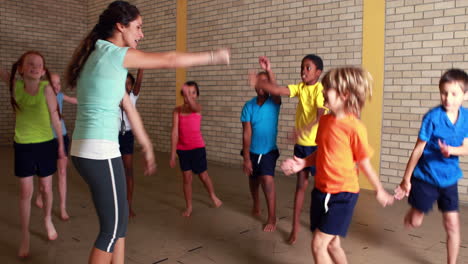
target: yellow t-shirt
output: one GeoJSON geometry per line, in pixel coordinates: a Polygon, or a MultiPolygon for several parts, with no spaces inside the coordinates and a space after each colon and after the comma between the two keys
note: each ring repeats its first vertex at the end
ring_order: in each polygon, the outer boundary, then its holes
{"type": "Polygon", "coordinates": [[[290,92],[290,97],[299,97],[299,101],[296,110],[295,126],[297,131],[304,131],[298,134],[297,144],[305,146],[315,146],[317,145],[315,141],[318,125],[318,120],[316,121],[317,114],[319,108],[327,109],[324,106],[323,87],[321,83],[317,82],[313,85],[307,85],[302,82],[296,85],[288,85],[290,92]],[[314,122],[317,122],[310,130],[307,126],[314,122]]]}

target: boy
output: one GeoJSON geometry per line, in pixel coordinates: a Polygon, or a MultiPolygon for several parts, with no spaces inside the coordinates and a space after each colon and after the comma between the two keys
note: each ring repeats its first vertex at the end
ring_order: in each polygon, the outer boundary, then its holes
{"type": "Polygon", "coordinates": [[[350,67],[333,69],[326,73],[322,80],[326,105],[331,113],[321,117],[317,135],[317,150],[304,159],[296,158],[284,161],[281,167],[287,175],[298,171],[307,166],[315,165],[317,170],[310,209],[310,228],[313,233],[313,238],[311,244],[314,262],[319,264],[330,263],[347,263],[346,255],[341,245],[341,237],[346,236],[359,194],[358,168],[364,173],[374,188],[377,201],[384,207],[393,203],[393,197],[385,191],[370,163],[372,152],[367,140],[367,130],[363,123],[358,118],[365,103],[366,98],[371,94],[371,75],[359,68],[350,67]]]}
{"type": "MultiPolygon", "coordinates": [[[[275,193],[274,176],[277,158],[279,157],[279,152],[276,144],[278,120],[281,102],[281,98],[277,96],[271,96],[263,90],[256,87],[257,96],[246,102],[242,110],[241,120],[243,128],[243,146],[242,155],[244,160],[243,165],[243,169],[245,174],[249,175],[249,184],[253,202],[252,214],[257,217],[260,213],[259,190],[260,183],[265,195],[268,211],[268,218],[263,230],[266,232],[272,232],[276,230],[275,193]]],[[[261,61],[262,67],[266,71],[257,73],[256,78],[262,81],[275,81],[268,61],[261,61]]]]}
{"type": "MultiPolygon", "coordinates": [[[[270,82],[263,81],[258,82],[259,89],[276,96],[283,96],[298,97],[299,101],[296,109],[295,128],[296,143],[294,147],[294,155],[300,158],[304,158],[316,150],[316,145],[315,141],[319,118],[323,115],[326,109],[324,106],[324,101],[322,92],[323,88],[322,84],[318,81],[323,69],[323,61],[318,55],[311,54],[306,56],[302,59],[301,66],[301,83],[282,87],[270,82]]],[[[303,205],[304,199],[304,195],[308,185],[308,178],[309,172],[315,176],[315,166],[311,166],[297,173],[297,182],[295,195],[292,230],[288,240],[288,244],[294,244],[300,227],[300,215],[303,205]]],[[[264,61],[269,63],[268,58],[264,57],[260,57],[260,64],[264,61]]]]}
{"type": "Polygon", "coordinates": [[[443,222],[447,235],[447,263],[456,264],[460,243],[460,232],[457,182],[463,175],[459,166],[458,155],[467,155],[468,141],[468,110],[461,106],[463,101],[468,98],[468,75],[461,69],[451,69],[443,74],[439,82],[441,105],[432,109],[424,116],[416,144],[408,162],[402,182],[395,191],[395,198],[402,199],[405,195],[409,196],[408,201],[411,207],[404,219],[405,226],[409,228],[419,227],[422,223],[424,217],[432,208],[433,203],[437,200],[439,209],[443,215],[443,222]]]}

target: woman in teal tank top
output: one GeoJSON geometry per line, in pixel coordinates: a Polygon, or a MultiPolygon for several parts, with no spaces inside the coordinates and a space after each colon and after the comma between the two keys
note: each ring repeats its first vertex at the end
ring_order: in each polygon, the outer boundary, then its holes
{"type": "Polygon", "coordinates": [[[9,84],[11,101],[16,116],[14,142],[15,162],[15,174],[20,180],[20,204],[21,240],[18,255],[21,259],[29,256],[30,239],[29,226],[32,196],[34,187],[33,182],[33,174],[39,177],[40,190],[44,199],[44,221],[48,239],[55,240],[58,236],[53,223],[51,214],[52,204],[52,176],[55,172],[57,158],[64,158],[63,142],[61,138],[55,140],[52,132],[51,123],[55,130],[61,133],[60,117],[56,98],[50,84],[50,74],[45,66],[45,61],[41,53],[30,51],[23,54],[12,66],[11,74],[5,71],[0,71],[0,77],[9,84]],[[45,74],[49,82],[40,80],[45,74]],[[18,71],[21,78],[16,80],[15,76],[18,71]]]}
{"type": "Polygon", "coordinates": [[[98,213],[101,230],[90,254],[89,263],[123,263],[126,231],[128,220],[128,207],[125,190],[125,175],[121,157],[118,147],[119,115],[119,106],[121,102],[136,138],[142,146],[145,162],[145,174],[153,174],[156,169],[152,144],[144,129],[141,119],[125,91],[125,81],[128,68],[154,69],[159,68],[173,68],[212,64],[229,64],[229,51],[225,49],[210,52],[190,53],[173,52],[153,53],[144,52],[136,49],[139,41],[143,38],[142,21],[139,10],[135,6],[123,1],[114,1],[99,15],[99,21],[75,51],[66,73],[67,84],[72,87],[77,87],[78,108],[71,150],[72,161],[80,174],[88,184],[93,196],[93,201],[98,213]]]}

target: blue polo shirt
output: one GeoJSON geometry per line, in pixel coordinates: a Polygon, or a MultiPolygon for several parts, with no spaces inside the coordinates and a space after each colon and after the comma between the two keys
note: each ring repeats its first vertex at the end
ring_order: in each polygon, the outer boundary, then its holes
{"type": "Polygon", "coordinates": [[[468,137],[468,111],[465,107],[460,107],[457,122],[453,125],[442,106],[438,106],[426,113],[423,119],[419,134],[420,139],[427,142],[424,151],[413,172],[413,176],[435,186],[442,187],[446,187],[455,184],[463,175],[462,171],[459,166],[459,160],[458,156],[452,156],[445,158],[442,154],[438,145],[438,140],[444,141],[448,145],[456,147],[463,144],[464,139],[468,137]]]}
{"type": "Polygon", "coordinates": [[[260,107],[257,103],[257,97],[254,97],[243,106],[241,117],[241,122],[250,122],[252,129],[252,135],[251,139],[250,152],[257,154],[265,154],[277,148],[276,142],[277,134],[278,119],[280,108],[280,104],[275,103],[271,96],[260,107]]]}

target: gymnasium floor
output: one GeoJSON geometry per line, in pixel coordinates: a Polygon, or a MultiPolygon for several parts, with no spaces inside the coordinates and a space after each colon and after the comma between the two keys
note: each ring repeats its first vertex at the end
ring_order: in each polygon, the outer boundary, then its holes
{"type": "MultiPolygon", "coordinates": [[[[311,235],[307,228],[309,197],[302,215],[302,227],[297,243],[291,247],[284,242],[290,231],[295,179],[282,176],[276,176],[278,225],[276,233],[265,233],[260,230],[266,214],[264,203],[261,219],[250,217],[251,200],[248,190],[248,182],[240,168],[231,168],[209,163],[209,172],[214,181],[217,194],[225,202],[221,208],[211,208],[209,200],[199,180],[194,181],[194,211],[192,217],[184,218],[180,214],[184,206],[180,171],[168,168],[168,154],[158,153],[159,174],[148,177],[141,175],[141,168],[135,168],[136,184],[134,198],[134,205],[137,217],[130,220],[126,248],[126,264],[150,264],[154,263],[173,264],[198,264],[221,263],[225,264],[264,263],[272,264],[287,263],[313,263],[309,247],[311,235]]],[[[3,180],[0,186],[0,199],[3,203],[0,218],[0,263],[65,263],[70,264],[87,262],[88,254],[97,233],[98,223],[87,188],[72,166],[69,167],[69,212],[72,218],[67,223],[58,219],[58,195],[54,196],[54,222],[60,237],[55,241],[48,243],[42,221],[42,212],[37,207],[32,207],[31,226],[31,258],[22,261],[16,258],[20,232],[18,209],[18,185],[13,173],[12,149],[4,147],[0,149],[0,166],[3,172],[3,180]]],[[[347,238],[342,241],[350,263],[377,263],[381,264],[408,263],[445,263],[445,236],[441,223],[440,212],[432,212],[419,230],[405,230],[402,225],[403,216],[407,208],[406,201],[400,201],[391,208],[381,209],[369,191],[362,191],[347,238]]],[[[468,263],[468,239],[466,239],[468,219],[468,206],[461,205],[462,242],[459,263],[468,263]]],[[[134,165],[141,166],[141,162],[137,159],[134,165]]]]}

